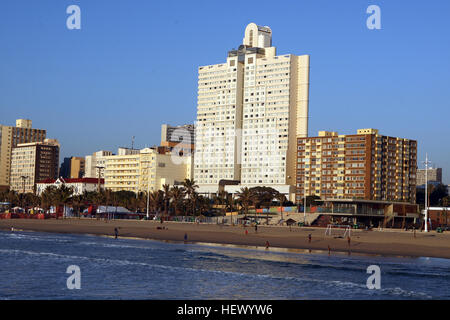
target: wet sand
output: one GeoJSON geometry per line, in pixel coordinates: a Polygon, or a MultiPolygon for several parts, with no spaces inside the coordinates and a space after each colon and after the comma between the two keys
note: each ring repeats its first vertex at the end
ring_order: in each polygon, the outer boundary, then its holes
{"type": "Polygon", "coordinates": [[[256,233],[254,227],[232,226],[224,226],[212,224],[202,224],[171,222],[162,223],[151,221],[121,220],[108,221],[92,219],[37,220],[33,219],[6,219],[0,221],[0,229],[10,231],[12,226],[17,230],[64,233],[72,233],[114,236],[114,228],[118,228],[119,236],[147,239],[175,241],[183,241],[186,233],[188,242],[197,242],[265,247],[267,240],[271,247],[328,251],[329,246],[332,252],[343,252],[397,256],[429,257],[450,258],[450,232],[439,234],[433,231],[428,233],[416,231],[416,238],[412,231],[403,231],[387,229],[382,231],[351,230],[350,245],[347,238],[342,237],[344,232],[333,230],[332,236],[326,236],[324,228],[273,226],[259,226],[256,233]],[[156,229],[162,226],[166,229],[156,229]],[[311,233],[311,243],[308,237],[311,233]],[[248,234],[244,233],[247,228],[248,234]]]}

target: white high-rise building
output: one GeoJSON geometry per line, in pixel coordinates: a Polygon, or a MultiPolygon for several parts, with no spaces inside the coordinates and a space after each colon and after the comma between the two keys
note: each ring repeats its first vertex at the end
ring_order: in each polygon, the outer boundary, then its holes
{"type": "Polygon", "coordinates": [[[236,50],[229,51],[226,63],[199,67],[198,102],[194,166],[194,179],[200,186],[200,192],[216,192],[220,180],[231,180],[240,181],[240,185],[228,188],[231,193],[243,186],[270,186],[294,198],[295,190],[296,137],[307,137],[308,131],[309,68],[309,55],[298,56],[290,54],[276,56],[276,48],[272,46],[272,30],[268,27],[261,27],[251,22],[246,28],[243,44],[236,50]]]}

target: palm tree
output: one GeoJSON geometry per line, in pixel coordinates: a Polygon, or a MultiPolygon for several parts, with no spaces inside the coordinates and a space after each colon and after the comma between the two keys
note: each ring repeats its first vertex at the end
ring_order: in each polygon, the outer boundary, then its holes
{"type": "Polygon", "coordinates": [[[196,191],[195,191],[198,187],[198,186],[194,180],[189,179],[185,179],[183,183],[183,185],[184,187],[190,203],[192,211],[192,215],[195,215],[195,197],[196,191]]]}
{"type": "Polygon", "coordinates": [[[165,184],[161,187],[163,188],[163,192],[164,210],[164,214],[167,218],[168,212],[169,203],[171,196],[170,190],[170,186],[169,184],[165,184]]]}
{"type": "Polygon", "coordinates": [[[104,203],[105,203],[106,197],[105,191],[101,190],[100,192],[95,192],[93,195],[93,202],[96,204],[97,208],[96,213],[95,211],[95,215],[98,219],[98,210],[101,204],[104,203]]]}
{"type": "Polygon", "coordinates": [[[47,187],[41,194],[40,199],[41,197],[41,206],[44,210],[48,210],[51,206],[56,204],[56,199],[57,187],[52,185],[52,186],[47,187]]]}
{"type": "MultiPolygon", "coordinates": [[[[58,204],[59,205],[64,205],[64,209],[63,218],[66,210],[66,206],[70,201],[74,191],[73,188],[74,187],[68,187],[64,184],[58,188],[56,195],[58,204]]],[[[56,213],[56,218],[58,218],[58,216],[56,213]]]]}
{"type": "Polygon", "coordinates": [[[157,190],[159,191],[154,191],[150,193],[149,198],[151,207],[154,212],[158,211],[159,206],[160,206],[163,195],[161,191],[157,190]]]}
{"type": "Polygon", "coordinates": [[[197,202],[200,213],[201,216],[204,212],[205,212],[211,209],[211,204],[210,199],[201,195],[200,194],[197,198],[197,202]]]}
{"type": "Polygon", "coordinates": [[[8,203],[9,202],[11,204],[11,208],[15,207],[16,206],[20,203],[20,199],[18,194],[16,191],[12,190],[11,190],[7,192],[5,196],[8,203]]]}
{"type": "Polygon", "coordinates": [[[254,195],[250,190],[248,187],[243,187],[237,193],[237,199],[240,204],[244,209],[245,214],[245,218],[247,217],[248,213],[249,207],[254,201],[254,195]]]}
{"type": "Polygon", "coordinates": [[[287,200],[285,195],[281,193],[278,193],[275,198],[279,201],[280,205],[281,218],[282,220],[284,219],[283,216],[283,203],[287,200]]]}
{"type": "Polygon", "coordinates": [[[174,212],[176,216],[178,207],[185,196],[185,191],[183,187],[173,186],[170,191],[171,199],[172,199],[172,203],[174,207],[174,212]]]}
{"type": "Polygon", "coordinates": [[[76,212],[77,217],[80,217],[80,214],[81,208],[84,203],[84,198],[82,194],[80,195],[76,195],[72,197],[72,203],[74,210],[75,214],[76,212]]]}

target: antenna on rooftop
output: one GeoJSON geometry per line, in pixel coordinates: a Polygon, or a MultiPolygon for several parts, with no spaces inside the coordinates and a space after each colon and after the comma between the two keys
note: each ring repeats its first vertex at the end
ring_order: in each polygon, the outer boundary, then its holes
{"type": "Polygon", "coordinates": [[[134,150],[134,144],[135,136],[132,136],[132,142],[131,149],[134,150]]]}

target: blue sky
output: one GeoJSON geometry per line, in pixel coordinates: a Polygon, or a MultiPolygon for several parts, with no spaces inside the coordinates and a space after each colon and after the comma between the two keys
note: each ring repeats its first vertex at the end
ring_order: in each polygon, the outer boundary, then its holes
{"type": "Polygon", "coordinates": [[[310,135],[316,135],[318,130],[333,130],[342,133],[353,133],[359,128],[378,128],[382,134],[418,140],[420,162],[427,151],[434,165],[443,167],[445,182],[450,183],[450,89],[450,27],[448,20],[450,1],[378,1],[327,1],[323,0],[293,1],[225,1],[71,0],[2,0],[0,7],[0,124],[13,125],[16,118],[31,118],[34,127],[47,129],[49,137],[59,139],[62,145],[61,158],[72,155],[83,156],[101,149],[116,151],[118,146],[131,146],[131,136],[136,136],[135,146],[159,144],[161,123],[177,124],[192,123],[196,116],[197,66],[225,62],[227,51],[241,45],[245,27],[250,22],[270,26],[273,32],[273,43],[279,54],[311,54],[310,101],[310,135]],[[66,25],[66,8],[73,3],[81,7],[81,30],[67,30],[66,25]],[[381,30],[369,30],[366,26],[366,7],[376,3],[381,9],[381,30]]]}

